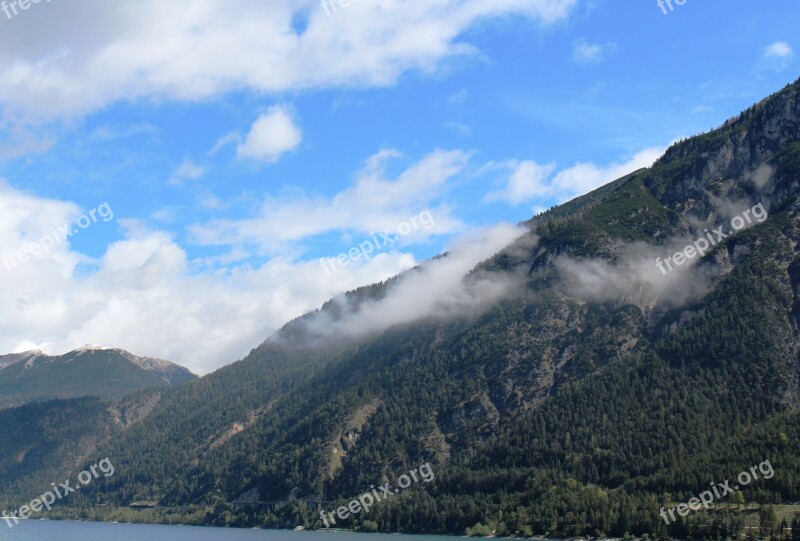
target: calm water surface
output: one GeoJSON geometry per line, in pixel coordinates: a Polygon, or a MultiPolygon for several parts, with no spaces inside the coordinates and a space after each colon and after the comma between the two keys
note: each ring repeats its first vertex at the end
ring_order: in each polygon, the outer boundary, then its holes
{"type": "Polygon", "coordinates": [[[324,532],[299,532],[275,530],[246,530],[222,528],[203,528],[184,526],[168,526],[49,521],[23,521],[12,529],[8,528],[4,522],[0,522],[0,540],[5,541],[196,541],[367,541],[375,540],[388,541],[440,541],[453,538],[434,536],[415,536],[371,534],[364,534],[324,532]]]}

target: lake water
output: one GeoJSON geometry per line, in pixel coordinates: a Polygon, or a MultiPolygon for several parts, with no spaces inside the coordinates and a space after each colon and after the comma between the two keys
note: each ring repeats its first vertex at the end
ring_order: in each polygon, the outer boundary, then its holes
{"type": "Polygon", "coordinates": [[[224,528],[204,528],[183,526],[142,525],[26,520],[10,530],[4,522],[0,522],[0,541],[47,541],[51,540],[64,541],[370,541],[374,539],[385,541],[441,541],[446,538],[439,536],[412,536],[373,534],[360,534],[345,532],[300,532],[276,530],[247,530],[224,528]]]}

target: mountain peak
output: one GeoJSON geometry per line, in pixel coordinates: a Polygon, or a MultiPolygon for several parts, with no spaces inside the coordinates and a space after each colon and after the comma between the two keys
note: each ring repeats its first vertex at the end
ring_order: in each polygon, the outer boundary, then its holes
{"type": "Polygon", "coordinates": [[[91,351],[97,351],[112,350],[113,348],[106,347],[95,344],[87,344],[82,347],[75,350],[75,352],[91,351]]]}
{"type": "Polygon", "coordinates": [[[173,387],[189,382],[197,378],[190,370],[165,360],[137,356],[121,349],[91,344],[82,347],[61,355],[48,355],[39,350],[0,356],[0,408],[16,405],[31,401],[88,396],[117,398],[138,390],[160,387],[173,387]]]}

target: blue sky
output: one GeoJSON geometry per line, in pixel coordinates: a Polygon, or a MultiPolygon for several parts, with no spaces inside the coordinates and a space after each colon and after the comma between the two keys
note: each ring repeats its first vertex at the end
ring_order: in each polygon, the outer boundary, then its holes
{"type": "Polygon", "coordinates": [[[56,0],[33,5],[9,18],[0,11],[0,208],[0,252],[17,254],[52,229],[108,202],[114,220],[101,221],[14,268],[0,267],[4,277],[0,352],[39,348],[56,353],[91,342],[175,360],[202,372],[237,359],[290,319],[316,307],[337,292],[383,280],[468,238],[509,242],[496,228],[513,223],[649,164],[674,140],[708,130],[798,77],[800,5],[794,0],[713,3],[690,0],[665,15],[654,0],[427,0],[360,0],[329,15],[317,0],[275,0],[264,8],[243,0],[220,2],[189,0],[177,6],[155,1],[56,0]],[[428,210],[436,225],[418,228],[386,248],[327,274],[319,263],[428,210]]]}

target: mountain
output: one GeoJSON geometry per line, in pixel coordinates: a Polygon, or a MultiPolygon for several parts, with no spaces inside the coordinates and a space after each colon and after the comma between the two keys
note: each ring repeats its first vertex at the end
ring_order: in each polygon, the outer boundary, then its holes
{"type": "Polygon", "coordinates": [[[478,251],[465,255],[456,250],[389,281],[350,292],[291,323],[238,362],[179,388],[142,391],[112,402],[61,401],[0,412],[0,431],[19,435],[0,446],[0,505],[22,503],[51,479],[76,473],[77,467],[109,456],[117,473],[86,488],[50,514],[56,516],[248,526],[323,528],[318,505],[329,511],[428,462],[436,480],[419,483],[336,526],[385,531],[567,536],[587,535],[728,538],[753,527],[770,536],[800,497],[800,182],[800,80],[710,132],[675,144],[654,164],[529,220],[506,248],[471,264],[478,251]],[[666,524],[660,513],[743,471],[763,473],[734,496],[761,507],[716,506],[666,524]],[[56,459],[53,441],[83,442],[61,448],[56,459]]]}
{"type": "Polygon", "coordinates": [[[52,356],[36,351],[0,356],[0,409],[35,401],[92,396],[104,398],[120,398],[134,391],[151,388],[177,386],[197,379],[189,370],[164,360],[136,356],[124,350],[89,345],[60,356],[52,356]]]}

